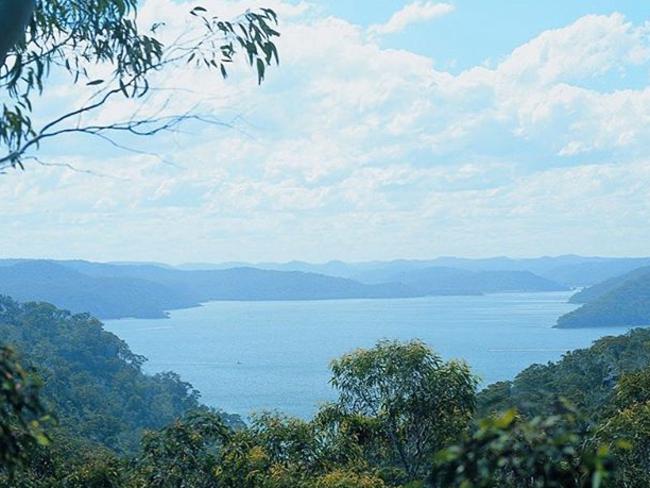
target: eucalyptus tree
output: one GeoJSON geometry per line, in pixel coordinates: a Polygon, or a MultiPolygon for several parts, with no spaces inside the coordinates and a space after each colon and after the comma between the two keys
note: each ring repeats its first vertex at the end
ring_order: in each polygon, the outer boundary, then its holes
{"type": "Polygon", "coordinates": [[[595,436],[598,441],[614,447],[614,452],[618,467],[617,478],[618,485],[623,487],[644,486],[650,486],[650,369],[646,368],[624,374],[617,383],[612,402],[604,411],[608,414],[598,427],[595,436]]]}
{"type": "Polygon", "coordinates": [[[424,478],[436,452],[458,440],[468,427],[475,409],[477,380],[465,363],[454,361],[445,361],[420,341],[406,342],[380,341],[374,348],[357,350],[332,362],[332,384],[339,393],[339,400],[328,409],[339,412],[339,421],[362,445],[364,453],[372,464],[397,470],[395,475],[409,481],[424,478]]]}
{"type": "Polygon", "coordinates": [[[33,449],[39,445],[46,445],[49,441],[43,428],[48,421],[49,417],[39,395],[40,384],[34,376],[20,366],[12,349],[1,347],[0,352],[0,484],[6,475],[11,475],[13,471],[27,460],[33,449]]]}
{"type": "Polygon", "coordinates": [[[148,432],[143,436],[141,453],[136,463],[135,478],[139,480],[134,486],[160,487],[197,488],[221,486],[216,480],[217,470],[215,465],[219,452],[228,441],[232,433],[218,414],[207,411],[197,411],[157,432],[148,432]]]}
{"type": "Polygon", "coordinates": [[[481,420],[474,432],[457,445],[446,448],[437,454],[428,485],[437,488],[459,487],[464,488],[599,488],[611,486],[648,486],[644,484],[618,485],[615,480],[617,468],[609,448],[605,445],[592,446],[588,440],[590,436],[574,411],[547,417],[536,417],[530,420],[523,420],[514,409],[501,414],[481,420]]]}
{"type": "Polygon", "coordinates": [[[165,44],[158,33],[164,26],[163,22],[155,23],[143,32],[138,20],[139,0],[0,0],[0,171],[13,167],[23,167],[41,145],[52,138],[71,133],[84,134],[110,139],[114,134],[149,135],[168,130],[189,119],[202,119],[189,108],[180,114],[136,117],[105,122],[85,123],[89,116],[120,97],[131,99],[143,98],[150,92],[153,74],[187,64],[211,71],[223,78],[228,76],[230,64],[242,57],[253,67],[261,84],[268,66],[280,62],[275,41],[278,36],[276,12],[265,8],[246,12],[236,18],[228,20],[211,15],[205,7],[197,6],[188,12],[188,19],[194,21],[190,31],[165,44]],[[34,102],[46,89],[54,77],[67,76],[72,84],[90,87],[94,92],[88,99],[44,122],[35,122],[34,102]],[[108,74],[99,79],[91,74],[98,66],[108,74]]]}
{"type": "Polygon", "coordinates": [[[0,64],[4,64],[5,59],[8,51],[19,42],[36,5],[34,0],[5,0],[0,3],[0,64]]]}

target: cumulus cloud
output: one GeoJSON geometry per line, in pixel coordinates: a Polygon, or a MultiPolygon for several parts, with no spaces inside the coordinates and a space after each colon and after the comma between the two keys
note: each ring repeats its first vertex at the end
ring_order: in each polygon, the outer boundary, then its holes
{"type": "MultiPolygon", "coordinates": [[[[513,50],[494,66],[477,66],[456,74],[436,69],[430,58],[403,50],[385,49],[368,37],[366,28],[323,14],[308,4],[295,5],[273,0],[276,10],[286,9],[280,42],[281,64],[260,88],[245,67],[235,73],[224,83],[212,75],[185,68],[157,80],[160,88],[183,88],[170,109],[189,103],[230,123],[233,128],[194,126],[179,133],[145,141],[141,147],[161,153],[165,160],[148,155],[121,154],[94,146],[83,153],[83,145],[60,148],[49,160],[109,174],[111,178],[97,178],[60,168],[34,168],[23,174],[7,174],[0,183],[0,247],[6,255],[50,255],[113,259],[194,260],[372,258],[445,254],[641,253],[650,236],[650,153],[650,86],[625,87],[625,74],[631,69],[650,67],[647,25],[635,25],[619,14],[583,17],[564,27],[546,31],[513,50]],[[607,88],[596,82],[607,77],[607,88]],[[624,231],[625,243],[616,239],[624,231]]],[[[150,0],[144,4],[143,18],[168,20],[170,30],[191,4],[166,0],[150,0]]],[[[245,1],[220,2],[225,12],[240,12],[249,6],[245,1]]],[[[106,116],[126,115],[133,107],[114,105],[106,116]]],[[[72,95],[62,90],[60,104],[72,95]]]]}
{"type": "Polygon", "coordinates": [[[616,13],[609,15],[587,15],[565,27],[546,31],[513,51],[500,65],[498,70],[505,78],[522,83],[531,83],[545,85],[561,81],[570,82],[601,75],[613,69],[624,69],[629,65],[646,63],[650,56],[650,50],[647,37],[650,31],[647,25],[635,26],[626,20],[622,14],[616,13]]]}
{"type": "Polygon", "coordinates": [[[429,21],[436,18],[446,15],[454,11],[455,7],[451,4],[447,3],[439,3],[432,1],[417,1],[408,4],[398,11],[394,13],[386,23],[374,25],[369,28],[369,32],[373,34],[382,35],[391,34],[403,31],[410,25],[429,21]]]}

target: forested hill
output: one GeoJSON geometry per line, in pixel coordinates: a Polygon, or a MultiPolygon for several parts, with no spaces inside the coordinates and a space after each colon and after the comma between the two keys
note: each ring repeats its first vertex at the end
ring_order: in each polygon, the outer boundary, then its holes
{"type": "Polygon", "coordinates": [[[75,312],[86,312],[103,319],[130,317],[143,318],[162,318],[167,310],[190,307],[211,300],[287,300],[406,297],[417,296],[416,292],[401,284],[366,285],[350,280],[311,273],[270,271],[249,268],[203,271],[185,271],[150,265],[111,265],[78,261],[60,262],[38,261],[5,262],[0,268],[0,294],[11,296],[21,301],[44,301],[75,312]]]}
{"type": "Polygon", "coordinates": [[[148,317],[153,318],[164,317],[164,311],[168,309],[182,308],[196,304],[192,297],[181,292],[177,289],[153,281],[131,276],[90,276],[63,265],[45,261],[27,261],[0,267],[0,293],[14,298],[20,301],[41,301],[55,304],[60,307],[75,312],[87,312],[104,319],[126,317],[148,317]]]}
{"type": "Polygon", "coordinates": [[[332,362],[330,382],[338,396],[322,406],[312,420],[302,420],[270,412],[253,417],[250,426],[198,406],[195,392],[173,375],[144,376],[140,370],[141,360],[116,337],[103,331],[100,323],[86,315],[73,316],[46,304],[22,304],[0,297],[0,337],[20,351],[20,362],[36,370],[28,375],[7,350],[2,350],[3,393],[0,397],[0,440],[7,463],[0,467],[0,486],[46,488],[132,487],[253,488],[384,488],[478,486],[517,488],[526,486],[563,487],[593,486],[650,487],[647,428],[650,405],[650,330],[636,330],[623,336],[602,338],[589,348],[568,353],[559,362],[528,367],[511,382],[499,382],[476,394],[478,379],[463,361],[445,361],[422,342],[379,341],[372,349],[358,349],[332,362]],[[42,412],[39,396],[45,400],[49,411],[60,419],[59,427],[31,412],[42,412]],[[42,393],[33,387],[31,375],[39,374],[45,379],[42,393]],[[6,446],[18,439],[20,450],[8,453],[6,446]],[[160,428],[143,434],[136,449],[135,442],[144,429],[160,428]]]}
{"type": "Polygon", "coordinates": [[[569,352],[559,361],[543,365],[535,364],[522,371],[514,380],[495,383],[480,392],[478,399],[480,414],[484,415],[514,407],[527,416],[550,415],[563,407],[557,400],[562,397],[590,417],[602,415],[606,413],[603,409],[613,398],[616,384],[625,374],[650,367],[650,329],[636,329],[624,335],[603,338],[597,341],[590,347],[569,352]]]}
{"type": "Polygon", "coordinates": [[[570,301],[571,303],[582,304],[591,302],[618,288],[627,282],[643,276],[643,275],[650,274],[650,267],[641,267],[629,272],[609,279],[584,289],[571,297],[570,301]]]}
{"type": "Polygon", "coordinates": [[[526,292],[563,291],[569,288],[526,271],[482,271],[478,272],[460,269],[444,267],[431,267],[400,273],[392,276],[392,280],[403,283],[424,294],[437,295],[476,294],[506,292],[526,292]]]}
{"type": "Polygon", "coordinates": [[[102,319],[131,317],[140,318],[162,318],[168,310],[190,307],[207,301],[222,300],[316,300],[362,298],[402,298],[435,295],[473,295],[487,293],[515,291],[546,291],[567,289],[561,285],[528,272],[518,271],[474,271],[437,267],[392,275],[387,283],[363,283],[351,279],[299,271],[281,271],[241,267],[225,269],[185,270],[163,265],[141,264],[109,264],[80,261],[0,260],[0,294],[11,296],[21,301],[44,301],[75,312],[87,312],[102,319]]]}
{"type": "Polygon", "coordinates": [[[614,326],[650,326],[650,268],[643,268],[616,279],[610,280],[583,291],[574,300],[587,301],[581,307],[559,318],[556,326],[563,328],[614,326]]]}
{"type": "Polygon", "coordinates": [[[156,429],[168,424],[189,411],[199,408],[198,393],[171,372],[148,377],[140,369],[145,358],[134,354],[122,340],[103,329],[101,323],[87,315],[74,315],[45,304],[20,304],[6,297],[0,297],[0,343],[17,351],[24,366],[33,367],[44,380],[43,395],[49,407],[56,412],[60,428],[68,434],[101,444],[116,451],[132,451],[136,446],[144,429],[156,429]]]}
{"type": "Polygon", "coordinates": [[[488,271],[519,271],[528,272],[568,287],[580,287],[589,286],[628,272],[643,266],[650,266],[650,257],[626,258],[592,257],[573,255],[562,256],[519,259],[505,257],[477,258],[441,257],[428,260],[413,260],[401,259],[389,261],[350,262],[334,261],[323,263],[313,263],[298,261],[282,263],[223,263],[219,264],[199,263],[182,265],[181,269],[196,270],[223,269],[243,266],[282,271],[302,271],[349,278],[365,283],[379,283],[393,281],[396,275],[423,270],[427,268],[450,268],[475,272],[488,271]]]}

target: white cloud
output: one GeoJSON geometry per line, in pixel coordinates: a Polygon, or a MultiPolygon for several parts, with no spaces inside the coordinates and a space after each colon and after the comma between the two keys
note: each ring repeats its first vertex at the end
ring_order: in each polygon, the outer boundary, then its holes
{"type": "MultiPolygon", "coordinates": [[[[110,259],[210,260],[364,258],[448,254],[531,254],[572,252],[599,253],[640,253],[650,238],[650,153],[650,87],[622,88],[619,81],[630,68],[649,69],[647,26],[632,24],[620,15],[586,16],[563,28],[545,32],[516,49],[493,67],[477,66],[457,74],[436,70],[432,59],[403,50],[384,49],[367,37],[365,29],[342,19],[323,16],[305,3],[298,12],[278,0],[272,6],[292,13],[282,19],[281,66],[271,71],[261,88],[245,67],[224,83],[211,74],[184,68],[159,80],[160,86],[192,87],[173,98],[173,109],[198,102],[206,112],[234,122],[234,129],[192,126],[190,132],[161,137],[138,146],[159,152],[180,166],[168,166],[155,157],[130,154],[99,158],[101,145],[83,152],[71,143],[49,159],[110,174],[120,179],[97,178],[58,168],[35,168],[2,178],[0,191],[0,247],[6,255],[63,253],[110,259]],[[616,238],[625,229],[625,244],[616,238]],[[609,76],[606,86],[596,82],[609,76]]],[[[172,22],[191,5],[164,0],[148,0],[142,14],[172,22]]],[[[248,6],[246,2],[224,2],[224,11],[237,12],[248,6]]],[[[111,107],[111,118],[129,112],[128,104],[111,107]]],[[[71,93],[60,91],[61,104],[71,93]]]]}
{"type": "Polygon", "coordinates": [[[596,77],[614,69],[623,69],[630,64],[634,65],[646,63],[650,57],[650,47],[648,43],[649,26],[645,25],[637,27],[630,23],[619,12],[609,15],[586,15],[567,27],[545,31],[532,40],[517,48],[497,68],[501,76],[515,82],[525,84],[547,85],[551,83],[576,81],[596,77]]]}
{"type": "Polygon", "coordinates": [[[448,3],[439,3],[432,1],[418,1],[408,4],[398,11],[394,13],[386,23],[374,25],[369,28],[369,32],[373,34],[384,35],[400,32],[410,25],[425,22],[448,14],[454,11],[455,7],[448,3]]]}

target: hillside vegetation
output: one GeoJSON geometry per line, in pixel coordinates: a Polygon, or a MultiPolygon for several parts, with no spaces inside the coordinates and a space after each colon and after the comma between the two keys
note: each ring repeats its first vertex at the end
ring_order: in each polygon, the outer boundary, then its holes
{"type": "Polygon", "coordinates": [[[570,299],[570,303],[581,304],[592,302],[601,297],[615,290],[627,282],[648,274],[650,274],[650,267],[642,267],[621,275],[617,276],[583,289],[575,294],[570,299]]]}
{"type": "Polygon", "coordinates": [[[566,291],[567,287],[538,276],[528,271],[481,271],[477,272],[453,268],[434,267],[400,273],[392,277],[394,281],[403,283],[414,289],[426,294],[435,295],[464,295],[505,292],[529,292],[566,291]]]}
{"type": "Polygon", "coordinates": [[[619,278],[610,280],[585,291],[578,300],[588,300],[583,306],[563,316],[558,319],[557,327],[563,328],[617,326],[643,326],[650,325],[650,273],[646,267],[619,278]]]}
{"type": "Polygon", "coordinates": [[[47,407],[55,412],[60,426],[67,434],[94,442],[119,452],[131,452],[136,448],[144,430],[161,428],[190,411],[199,408],[199,393],[173,373],[163,373],[152,376],[145,375],[140,368],[146,359],[131,352],[126,343],[104,329],[99,321],[87,315],[74,315],[49,305],[32,303],[20,304],[8,298],[0,297],[0,336],[2,344],[15,350],[23,366],[35,369],[43,383],[42,397],[47,407]]]}
{"type": "Polygon", "coordinates": [[[514,407],[520,412],[530,417],[556,412],[564,407],[557,400],[562,397],[590,417],[596,417],[605,413],[603,409],[612,401],[616,384],[626,373],[650,367],[650,329],[635,329],[624,335],[608,337],[597,340],[591,347],[566,353],[561,360],[544,365],[536,364],[525,369],[512,381],[498,382],[481,391],[478,397],[479,412],[484,415],[514,407]]]}
{"type": "Polygon", "coordinates": [[[248,426],[200,406],[191,387],[172,375],[144,376],[139,369],[144,359],[133,354],[118,338],[102,330],[101,324],[87,315],[73,315],[47,305],[21,304],[2,298],[0,321],[2,338],[19,350],[19,361],[37,370],[29,376],[6,349],[0,357],[0,369],[4,376],[0,399],[0,485],[13,487],[120,488],[329,488],[504,487],[624,487],[650,485],[647,430],[650,408],[650,330],[637,330],[623,336],[600,339],[590,348],[567,354],[560,362],[529,367],[513,381],[498,383],[477,394],[477,379],[464,362],[443,360],[423,343],[381,341],[373,348],[354,351],[332,362],[331,384],[339,394],[334,402],[324,405],[312,420],[301,420],[270,412],[256,415],[248,426]],[[58,426],[42,415],[49,408],[59,419],[58,426]],[[40,394],[34,376],[43,378],[40,394]]]}
{"type": "Polygon", "coordinates": [[[52,303],[62,308],[76,312],[86,312],[103,319],[134,317],[161,318],[165,316],[164,310],[191,306],[197,303],[189,296],[172,287],[146,279],[132,276],[98,276],[88,275],[65,266],[47,261],[26,261],[7,266],[0,266],[0,294],[11,296],[20,301],[38,301],[52,303]]]}

